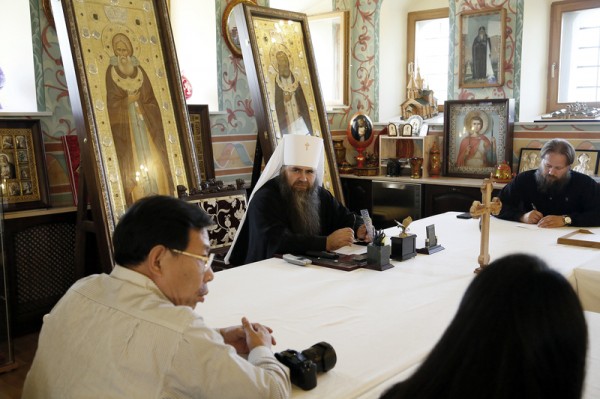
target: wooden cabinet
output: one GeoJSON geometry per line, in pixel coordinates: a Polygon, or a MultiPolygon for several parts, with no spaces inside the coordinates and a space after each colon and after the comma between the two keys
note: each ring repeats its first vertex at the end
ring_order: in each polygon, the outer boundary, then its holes
{"type": "Polygon", "coordinates": [[[4,246],[7,269],[7,283],[10,302],[9,304],[10,326],[15,337],[39,330],[44,315],[49,312],[56,303],[79,276],[76,275],[74,264],[75,254],[76,211],[70,208],[66,210],[52,210],[5,214],[4,246]]]}
{"type": "MultiPolygon", "coordinates": [[[[482,201],[482,196],[481,189],[476,187],[470,187],[427,184],[424,188],[424,217],[451,211],[467,212],[474,201],[482,201]]],[[[500,190],[496,189],[493,192],[493,196],[497,196],[500,190]]]]}
{"type": "MultiPolygon", "coordinates": [[[[415,219],[451,211],[467,212],[474,201],[482,201],[481,185],[483,179],[471,179],[447,177],[414,179],[406,177],[392,177],[378,176],[374,178],[349,176],[342,176],[341,180],[347,207],[354,212],[358,212],[362,209],[368,209],[371,215],[379,214],[380,209],[386,209],[385,215],[391,215],[390,207],[395,207],[394,212],[403,212],[415,219]],[[386,186],[385,182],[403,186],[419,186],[420,190],[402,190],[406,193],[411,193],[410,196],[405,195],[398,197],[399,190],[378,190],[378,187],[386,186]]],[[[493,196],[498,196],[500,191],[504,184],[494,183],[493,196]]],[[[394,217],[401,217],[395,213],[394,217]]]]}
{"type": "Polygon", "coordinates": [[[367,179],[362,179],[342,178],[341,181],[346,207],[353,212],[360,214],[360,210],[367,209],[371,215],[372,213],[372,181],[367,179]]]}
{"type": "Polygon", "coordinates": [[[425,178],[429,177],[428,169],[429,161],[429,152],[433,143],[438,138],[435,136],[414,136],[408,137],[379,135],[379,175],[386,175],[387,164],[389,159],[417,157],[423,158],[422,169],[422,176],[425,178]]]}

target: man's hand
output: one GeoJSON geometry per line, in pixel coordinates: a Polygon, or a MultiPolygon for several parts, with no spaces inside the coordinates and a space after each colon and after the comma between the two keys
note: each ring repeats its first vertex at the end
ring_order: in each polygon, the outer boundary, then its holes
{"type": "Polygon", "coordinates": [[[542,213],[536,210],[533,210],[521,216],[520,220],[522,223],[533,224],[538,224],[538,223],[544,216],[542,213]]]}
{"type": "MultiPolygon", "coordinates": [[[[238,354],[248,354],[251,350],[248,345],[246,332],[243,325],[240,325],[218,329],[223,337],[225,343],[233,346],[238,354]]],[[[266,326],[262,326],[257,323],[255,323],[251,326],[258,330],[258,326],[265,328],[269,334],[272,333],[272,329],[266,326]]],[[[271,337],[271,343],[275,345],[275,340],[271,337]]],[[[245,318],[241,321],[245,320],[245,318]]]]}
{"type": "Polygon", "coordinates": [[[538,223],[537,222],[538,227],[545,228],[553,228],[565,226],[564,220],[563,216],[555,215],[547,215],[540,219],[538,223]]]}
{"type": "Polygon", "coordinates": [[[248,351],[249,352],[256,347],[261,346],[266,346],[267,348],[271,348],[271,345],[276,345],[276,340],[271,336],[272,330],[268,327],[264,326],[258,323],[250,323],[246,317],[242,317],[242,327],[245,334],[245,338],[248,351]]]}
{"type": "Polygon", "coordinates": [[[365,224],[362,224],[357,230],[357,231],[356,235],[358,239],[368,243],[372,242],[372,237],[368,233],[367,228],[365,224]]]}
{"type": "Polygon", "coordinates": [[[327,235],[326,250],[329,251],[334,251],[342,247],[352,245],[354,241],[354,232],[352,228],[346,227],[335,231],[328,236],[327,235]]]}

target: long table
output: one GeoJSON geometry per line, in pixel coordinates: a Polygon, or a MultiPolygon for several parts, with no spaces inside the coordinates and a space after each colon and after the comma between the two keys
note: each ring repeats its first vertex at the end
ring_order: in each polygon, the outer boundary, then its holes
{"type": "MultiPolygon", "coordinates": [[[[317,388],[306,392],[294,387],[293,398],[376,398],[394,382],[404,379],[415,370],[438,340],[453,317],[466,288],[473,278],[479,252],[478,220],[459,220],[453,212],[415,221],[409,228],[418,235],[417,246],[423,246],[426,225],[435,224],[439,243],[446,249],[433,255],[421,255],[404,262],[394,262],[395,267],[383,272],[363,269],[347,272],[312,265],[300,267],[275,258],[216,273],[205,302],[196,308],[208,324],[216,327],[239,324],[242,316],[270,326],[278,343],[274,351],[289,349],[303,350],[320,341],[329,342],[337,351],[338,361],[334,369],[319,376],[317,388]]],[[[502,255],[519,251],[537,254],[566,276],[579,288],[581,284],[574,276],[580,267],[590,267],[598,257],[598,250],[556,244],[556,238],[569,232],[566,228],[549,230],[524,228],[515,223],[492,219],[490,249],[492,260],[502,255]]],[[[600,389],[600,374],[600,314],[586,312],[590,329],[591,347],[585,398],[600,398],[600,389]]],[[[394,229],[388,229],[388,234],[398,234],[394,229]]]]}

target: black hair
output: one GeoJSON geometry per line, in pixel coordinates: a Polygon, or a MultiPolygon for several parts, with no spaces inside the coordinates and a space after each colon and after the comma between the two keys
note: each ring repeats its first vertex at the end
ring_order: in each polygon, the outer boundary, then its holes
{"type": "Polygon", "coordinates": [[[414,375],[385,392],[382,398],[417,398],[506,399],[519,398],[538,399],[554,397],[563,399],[580,398],[583,386],[587,345],[587,328],[581,305],[573,289],[563,276],[547,267],[544,261],[532,255],[515,254],[498,259],[486,267],[471,283],[464,296],[453,320],[440,340],[414,375]]]}
{"type": "Polygon", "coordinates": [[[173,197],[156,195],[143,198],[132,205],[119,221],[113,233],[114,259],[119,266],[130,267],[138,265],[146,259],[151,249],[157,245],[163,245],[170,249],[184,250],[188,246],[190,230],[200,230],[213,224],[211,217],[196,205],[173,197]]]}

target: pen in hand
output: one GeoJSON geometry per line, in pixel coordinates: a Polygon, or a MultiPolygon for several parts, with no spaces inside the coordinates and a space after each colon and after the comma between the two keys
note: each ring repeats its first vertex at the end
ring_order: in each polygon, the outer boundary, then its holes
{"type": "Polygon", "coordinates": [[[533,209],[533,210],[537,211],[537,208],[534,203],[531,203],[531,205],[533,209]]]}

